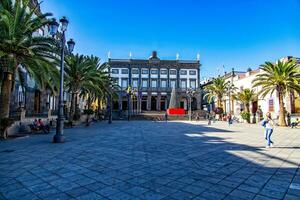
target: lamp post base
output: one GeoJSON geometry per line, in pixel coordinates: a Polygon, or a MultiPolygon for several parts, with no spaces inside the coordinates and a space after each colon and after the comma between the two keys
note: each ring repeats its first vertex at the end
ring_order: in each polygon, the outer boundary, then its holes
{"type": "Polygon", "coordinates": [[[53,143],[64,143],[65,141],[65,137],[63,135],[59,134],[55,134],[53,138],[53,143]]]}

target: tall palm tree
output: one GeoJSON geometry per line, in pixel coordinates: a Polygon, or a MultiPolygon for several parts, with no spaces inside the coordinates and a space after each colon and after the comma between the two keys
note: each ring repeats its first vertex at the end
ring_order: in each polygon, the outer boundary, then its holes
{"type": "Polygon", "coordinates": [[[299,67],[294,59],[290,59],[287,61],[278,61],[274,63],[267,62],[259,68],[264,72],[258,75],[253,81],[253,87],[262,86],[262,90],[258,93],[264,98],[269,94],[273,95],[272,94],[276,91],[278,95],[279,101],[280,110],[279,115],[279,126],[286,126],[284,102],[284,98],[288,93],[293,92],[300,92],[300,74],[299,67]]]}
{"type": "Polygon", "coordinates": [[[223,105],[222,101],[225,94],[226,95],[227,94],[229,89],[232,87],[229,81],[228,83],[224,78],[220,77],[219,77],[215,79],[214,78],[211,84],[207,85],[204,89],[205,93],[204,98],[207,98],[208,102],[213,102],[216,98],[217,102],[217,107],[222,108],[223,110],[223,105]]]}
{"type": "Polygon", "coordinates": [[[99,100],[105,98],[106,95],[109,94],[109,89],[112,84],[112,82],[108,75],[107,66],[103,65],[100,65],[100,58],[93,56],[85,56],[76,54],[78,55],[71,55],[66,58],[66,66],[65,70],[66,74],[66,87],[72,95],[71,108],[71,112],[70,114],[71,118],[74,118],[75,110],[75,103],[76,105],[75,98],[79,95],[88,99],[88,108],[90,108],[92,102],[97,99],[99,100]]]}
{"type": "Polygon", "coordinates": [[[13,89],[13,81],[17,75],[19,77],[18,69],[21,65],[26,70],[30,77],[37,81],[37,83],[44,83],[50,85],[54,79],[42,79],[42,77],[51,76],[53,75],[48,73],[56,74],[56,69],[52,62],[55,58],[55,42],[53,38],[48,38],[34,35],[37,31],[48,25],[49,21],[47,17],[52,15],[48,13],[37,16],[34,15],[35,9],[30,9],[28,6],[29,1],[24,1],[20,0],[16,1],[8,0],[1,0],[0,5],[0,70],[2,78],[1,81],[0,108],[0,119],[10,116],[9,115],[10,96],[13,89]]]}
{"type": "MultiPolygon", "coordinates": [[[[250,103],[255,100],[257,99],[257,95],[253,89],[244,89],[243,91],[239,92],[238,93],[233,95],[233,98],[236,100],[241,102],[245,106],[247,114],[248,113],[250,113],[250,103]]],[[[249,118],[248,120],[247,118],[248,123],[250,122],[249,118]]]]}

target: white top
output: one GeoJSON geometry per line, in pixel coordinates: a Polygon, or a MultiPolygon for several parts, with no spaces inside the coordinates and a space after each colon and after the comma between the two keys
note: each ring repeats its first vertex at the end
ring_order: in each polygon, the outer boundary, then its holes
{"type": "Polygon", "coordinates": [[[273,120],[271,119],[267,119],[266,128],[269,129],[273,129],[274,128],[274,124],[275,124],[273,120]]]}

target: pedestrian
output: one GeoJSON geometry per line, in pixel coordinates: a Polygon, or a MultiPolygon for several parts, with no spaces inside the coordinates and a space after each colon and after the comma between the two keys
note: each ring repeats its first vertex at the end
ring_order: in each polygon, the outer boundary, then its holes
{"type": "Polygon", "coordinates": [[[208,125],[212,125],[211,124],[212,117],[211,114],[208,113],[208,125]]]}
{"type": "Polygon", "coordinates": [[[229,113],[227,117],[228,123],[229,127],[232,123],[232,115],[230,114],[229,113]]]}
{"type": "Polygon", "coordinates": [[[271,139],[272,133],[273,135],[274,126],[275,124],[273,120],[272,121],[271,113],[267,113],[265,121],[265,138],[267,141],[266,149],[267,148],[269,148],[273,146],[273,141],[271,139]]]}

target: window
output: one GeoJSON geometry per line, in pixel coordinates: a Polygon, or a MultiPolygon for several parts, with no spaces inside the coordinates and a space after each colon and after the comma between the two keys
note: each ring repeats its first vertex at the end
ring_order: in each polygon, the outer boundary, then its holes
{"type": "Polygon", "coordinates": [[[51,96],[50,99],[49,104],[50,102],[50,108],[51,110],[55,110],[56,108],[56,100],[55,96],[51,96]]]}
{"type": "Polygon", "coordinates": [[[156,69],[152,69],[151,72],[151,74],[158,74],[158,70],[156,69]]]}
{"type": "Polygon", "coordinates": [[[167,86],[167,80],[163,79],[162,81],[161,79],[161,88],[166,88],[167,86]]]}
{"type": "Polygon", "coordinates": [[[180,82],[180,86],[182,89],[186,89],[187,87],[187,81],[185,80],[181,80],[180,82]]]}
{"type": "Polygon", "coordinates": [[[25,97],[23,89],[20,85],[19,87],[18,94],[18,102],[21,103],[21,102],[24,103],[25,99],[25,97]]]}
{"type": "Polygon", "coordinates": [[[121,86],[123,88],[127,88],[128,86],[128,79],[122,79],[121,86]]]}
{"type": "Polygon", "coordinates": [[[180,74],[183,75],[187,75],[187,70],[180,70],[180,74]]]}
{"type": "Polygon", "coordinates": [[[111,69],[111,73],[114,74],[119,74],[119,69],[111,69]]]}
{"type": "Polygon", "coordinates": [[[172,69],[171,71],[170,69],[170,75],[176,75],[176,70],[172,69]]]}
{"type": "Polygon", "coordinates": [[[148,69],[142,69],[142,74],[148,74],[148,69]]]}
{"type": "Polygon", "coordinates": [[[166,75],[167,74],[167,70],[166,69],[162,69],[161,72],[162,75],[166,75]]]}
{"type": "Polygon", "coordinates": [[[175,80],[170,80],[170,84],[171,88],[175,88],[176,86],[176,80],[174,79],[175,80]]]}
{"type": "Polygon", "coordinates": [[[273,99],[269,99],[269,112],[273,112],[274,110],[274,100],[273,99]]]}
{"type": "Polygon", "coordinates": [[[128,74],[128,69],[122,69],[121,72],[123,74],[128,74]]]}
{"type": "Polygon", "coordinates": [[[142,79],[142,86],[143,88],[147,88],[148,86],[148,80],[144,79],[143,81],[142,79]]]}
{"type": "Polygon", "coordinates": [[[196,80],[190,80],[190,87],[194,89],[196,88],[196,80]]]}
{"type": "Polygon", "coordinates": [[[138,79],[133,79],[132,84],[133,88],[138,88],[138,79]]]}
{"type": "Polygon", "coordinates": [[[189,73],[189,75],[196,75],[196,70],[190,70],[189,73]]]}
{"type": "Polygon", "coordinates": [[[119,78],[114,78],[112,79],[114,83],[119,84],[119,78]]]}
{"type": "Polygon", "coordinates": [[[139,74],[139,70],[137,69],[132,69],[132,74],[139,74]]]}
{"type": "Polygon", "coordinates": [[[156,88],[157,86],[157,80],[155,79],[153,80],[152,78],[151,82],[151,86],[152,88],[156,88]]]}

